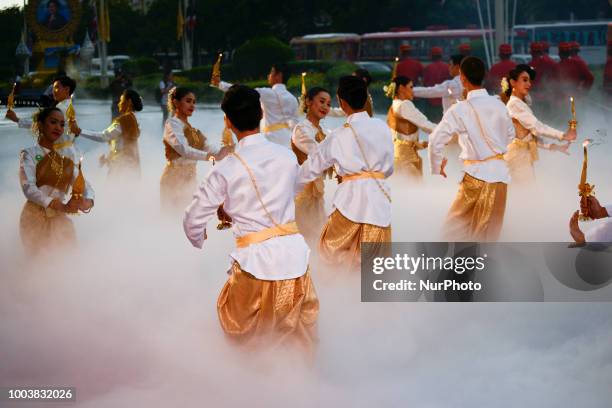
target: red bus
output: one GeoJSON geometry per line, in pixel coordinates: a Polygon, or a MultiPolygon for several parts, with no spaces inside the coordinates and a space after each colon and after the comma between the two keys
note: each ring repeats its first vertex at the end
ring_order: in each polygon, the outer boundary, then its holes
{"type": "Polygon", "coordinates": [[[458,45],[465,43],[469,43],[472,49],[471,54],[485,59],[485,54],[483,42],[483,34],[492,35],[493,30],[467,29],[444,29],[440,30],[411,31],[370,33],[361,35],[360,60],[390,61],[399,54],[399,46],[406,44],[412,45],[412,57],[423,60],[429,60],[430,49],[435,46],[441,47],[445,57],[458,53],[458,45]]]}
{"type": "Polygon", "coordinates": [[[326,34],[315,34],[292,38],[290,44],[293,49],[298,60],[345,60],[352,61],[357,59],[359,51],[360,37],[358,34],[350,33],[330,33],[326,34]]]}

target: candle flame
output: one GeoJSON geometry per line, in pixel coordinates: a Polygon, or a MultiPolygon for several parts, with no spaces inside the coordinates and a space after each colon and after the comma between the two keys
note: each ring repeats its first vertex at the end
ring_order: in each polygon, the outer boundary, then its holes
{"type": "Polygon", "coordinates": [[[592,141],[591,139],[587,139],[583,142],[582,146],[583,144],[583,147],[587,147],[592,141]]]}
{"type": "Polygon", "coordinates": [[[302,74],[302,78],[303,77],[307,75],[307,72],[302,72],[301,76],[302,74]]]}

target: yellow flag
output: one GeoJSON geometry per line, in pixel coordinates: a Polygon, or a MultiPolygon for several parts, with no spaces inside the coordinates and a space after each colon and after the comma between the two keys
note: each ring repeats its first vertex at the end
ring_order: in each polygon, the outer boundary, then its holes
{"type": "Polygon", "coordinates": [[[105,11],[104,9],[105,15],[105,40],[106,42],[110,42],[110,22],[109,9],[108,2],[106,2],[105,5],[105,11]]]}
{"type": "Polygon", "coordinates": [[[182,38],[184,29],[184,20],[183,13],[180,0],[179,0],[178,4],[177,23],[177,40],[179,40],[182,38]]]}
{"type": "Polygon", "coordinates": [[[106,42],[110,42],[110,22],[108,8],[108,3],[104,3],[103,7],[101,7],[99,14],[99,36],[101,41],[106,42]]]}

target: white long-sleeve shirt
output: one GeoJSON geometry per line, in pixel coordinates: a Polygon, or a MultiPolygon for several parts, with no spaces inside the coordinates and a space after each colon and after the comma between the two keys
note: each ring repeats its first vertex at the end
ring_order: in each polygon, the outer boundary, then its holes
{"type": "MultiPolygon", "coordinates": [[[[507,147],[515,137],[515,129],[506,107],[498,98],[489,95],[485,89],[480,89],[469,92],[465,101],[461,101],[452,106],[444,115],[441,121],[429,137],[429,158],[432,174],[440,174],[441,165],[443,158],[444,147],[450,141],[454,134],[458,134],[458,142],[461,148],[460,159],[465,160],[484,160],[497,154],[502,154],[507,151],[507,147]],[[483,137],[481,129],[487,137],[483,137]]],[[[509,183],[510,177],[509,168],[504,160],[490,160],[464,165],[464,171],[475,178],[490,183],[498,182],[509,183]]]]}
{"type": "MultiPolygon", "coordinates": [[[[411,100],[406,100],[394,99],[392,103],[392,108],[394,113],[398,114],[405,119],[411,122],[420,129],[424,131],[425,133],[430,134],[436,126],[436,124],[432,123],[427,118],[420,110],[419,111],[411,100]]],[[[394,137],[401,140],[405,140],[417,142],[418,140],[418,131],[409,135],[405,135],[396,131],[392,130],[394,137]]]]}
{"type": "Polygon", "coordinates": [[[439,84],[429,87],[414,87],[413,90],[414,97],[427,98],[441,98],[442,100],[443,112],[445,112],[454,104],[462,98],[463,92],[463,87],[460,80],[460,76],[458,75],[451,79],[446,80],[439,84]]]}
{"type": "MultiPolygon", "coordinates": [[[[334,166],[338,175],[343,176],[361,173],[366,171],[381,172],[388,178],[393,172],[394,148],[391,132],[386,123],[376,118],[371,118],[365,111],[350,115],[346,120],[354,129],[363,148],[366,159],[371,168],[365,162],[360,149],[350,128],[343,126],[332,131],[323,142],[319,143],[316,149],[310,152],[308,158],[301,166],[298,179],[298,188],[301,189],[307,183],[317,178],[327,169],[334,166]]],[[[390,195],[390,189],[387,180],[366,178],[346,181],[339,185],[333,200],[333,208],[339,210],[345,217],[354,222],[370,224],[385,227],[391,224],[391,205],[384,193],[380,190],[379,185],[390,195]]]]}
{"type": "Polygon", "coordinates": [[[203,150],[197,149],[189,145],[188,141],[184,133],[184,130],[187,125],[180,119],[173,116],[166,121],[164,128],[163,140],[169,144],[181,157],[173,160],[173,164],[194,164],[198,160],[206,161],[212,153],[207,141],[205,141],[203,150]]]}
{"type": "MultiPolygon", "coordinates": [[[[20,170],[19,174],[22,190],[27,199],[45,208],[48,207],[52,200],[57,199],[65,204],[70,200],[72,189],[72,185],[79,174],[78,161],[74,163],[74,169],[71,184],[67,192],[62,191],[47,185],[37,186],[36,181],[36,168],[38,161],[51,151],[39,145],[36,145],[29,148],[22,150],[20,156],[20,170]]],[[[86,181],[84,197],[93,200],[94,198],[94,192],[90,184],[86,181]]]]}
{"type": "MultiPolygon", "coordinates": [[[[562,141],[564,136],[564,132],[560,131],[545,124],[539,121],[534,114],[530,106],[524,101],[516,96],[512,95],[508,101],[506,106],[511,118],[516,120],[526,129],[530,131],[531,135],[550,138],[558,141],[562,141]]],[[[549,144],[542,141],[541,144],[546,148],[549,144]]]]}
{"type": "MultiPolygon", "coordinates": [[[[74,135],[69,133],[70,129],[66,115],[66,112],[70,102],[70,99],[66,99],[57,103],[56,107],[62,111],[65,121],[66,121],[64,134],[55,142],[56,147],[55,150],[61,155],[65,157],[69,157],[73,162],[77,163],[82,159],[82,154],[78,148],[74,145],[75,137],[74,135]]],[[[21,128],[31,129],[33,122],[32,118],[20,118],[18,122],[18,127],[21,128]]]]}
{"type": "Polygon", "coordinates": [[[587,242],[612,242],[612,217],[612,204],[604,206],[606,209],[610,217],[598,221],[597,225],[586,233],[585,236],[587,242]]]}
{"type": "MultiPolygon", "coordinates": [[[[215,165],[195,192],[193,201],[186,210],[183,222],[185,234],[195,247],[201,248],[206,238],[206,226],[211,219],[216,219],[217,209],[222,203],[224,210],[232,219],[234,237],[238,237],[274,226],[257,197],[256,191],[247,170],[237,157],[230,155],[215,165]]],[[[296,158],[292,151],[267,140],[262,133],[244,137],[236,144],[236,152],[247,163],[253,174],[267,211],[278,225],[295,221],[295,212],[294,199],[297,193],[295,183],[299,168],[296,158]]],[[[230,257],[239,263],[241,268],[259,279],[266,280],[279,280],[296,278],[303,275],[307,269],[310,251],[301,234],[294,234],[273,238],[241,248],[236,248],[230,253],[230,257]]]]}
{"type": "Polygon", "coordinates": [[[97,142],[110,142],[112,139],[118,142],[117,148],[122,148],[123,138],[120,137],[122,133],[122,129],[121,125],[117,121],[113,121],[105,130],[101,132],[83,129],[81,131],[80,136],[97,142]]]}
{"type": "MultiPolygon", "coordinates": [[[[292,129],[298,121],[298,102],[297,98],[287,90],[285,84],[276,84],[271,87],[266,87],[254,88],[260,95],[260,102],[263,110],[262,131],[268,139],[276,143],[290,148],[292,129]],[[272,131],[265,131],[266,127],[284,123],[288,127],[272,131]]],[[[222,80],[219,84],[219,89],[225,92],[233,85],[222,80]]]]}
{"type": "Polygon", "coordinates": [[[316,140],[316,136],[319,130],[314,124],[307,119],[306,118],[294,127],[292,135],[292,141],[299,150],[308,155],[312,151],[316,148],[318,143],[316,140]]]}

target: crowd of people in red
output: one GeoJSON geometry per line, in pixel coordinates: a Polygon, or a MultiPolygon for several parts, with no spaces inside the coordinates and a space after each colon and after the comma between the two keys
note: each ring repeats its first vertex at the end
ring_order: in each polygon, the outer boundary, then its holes
{"type": "MultiPolygon", "coordinates": [[[[576,42],[562,42],[558,44],[559,62],[555,61],[549,54],[550,45],[545,41],[530,43],[531,60],[528,64],[537,72],[533,83],[532,96],[538,104],[546,110],[555,111],[560,104],[565,104],[569,97],[580,98],[587,94],[594,85],[595,78],[588,65],[580,55],[580,44],[576,42]]],[[[415,85],[431,87],[450,79],[449,66],[443,59],[443,50],[439,47],[432,47],[430,51],[431,64],[424,65],[412,56],[412,46],[403,44],[400,48],[400,60],[397,66],[397,76],[404,76],[413,80],[415,85]]],[[[499,61],[492,66],[485,81],[485,86],[491,94],[499,94],[501,90],[501,81],[517,64],[512,59],[513,50],[510,44],[500,44],[498,51],[499,61]]],[[[612,39],[608,43],[608,56],[603,75],[602,90],[612,98],[612,39]]],[[[442,104],[441,98],[428,98],[423,107],[435,120],[439,115],[439,108],[442,104]]],[[[471,52],[470,44],[461,44],[458,48],[458,54],[468,56],[471,52]]]]}
{"type": "MultiPolygon", "coordinates": [[[[560,62],[556,62],[549,54],[550,45],[546,41],[530,43],[530,51],[532,58],[529,64],[534,68],[537,74],[534,83],[534,90],[537,94],[538,88],[547,90],[546,94],[551,98],[556,99],[560,96],[580,96],[586,94],[592,87],[595,79],[587,64],[580,55],[580,44],[576,42],[562,42],[558,45],[560,62]],[[558,93],[549,91],[557,88],[558,93]]],[[[397,75],[413,79],[415,83],[430,86],[438,84],[450,78],[447,63],[443,61],[443,50],[439,47],[432,47],[430,51],[431,63],[425,66],[412,56],[412,46],[403,44],[400,48],[400,61],[397,67],[397,75]]],[[[499,61],[490,68],[486,81],[486,87],[490,92],[499,93],[501,80],[517,65],[511,58],[513,51],[510,44],[501,44],[498,51],[499,61]]],[[[608,57],[603,78],[603,89],[612,96],[612,39],[608,44],[608,57]]],[[[459,53],[468,56],[471,51],[469,44],[461,44],[458,49],[459,53]]],[[[432,106],[440,106],[440,99],[429,99],[428,103],[432,106]]]]}

